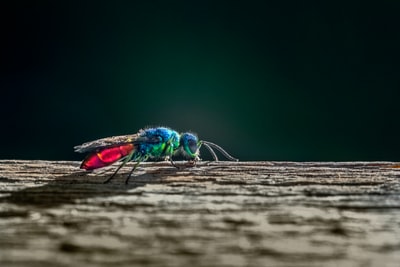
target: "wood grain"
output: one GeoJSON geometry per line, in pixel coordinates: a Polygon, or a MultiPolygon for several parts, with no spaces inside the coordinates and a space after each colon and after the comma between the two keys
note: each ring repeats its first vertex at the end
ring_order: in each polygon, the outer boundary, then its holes
{"type": "Polygon", "coordinates": [[[114,170],[115,166],[99,172],[87,173],[79,170],[79,162],[0,160],[0,266],[192,266],[397,266],[400,261],[400,164],[391,162],[201,162],[191,167],[182,162],[176,163],[182,167],[178,170],[166,162],[152,162],[141,164],[127,186],[123,183],[133,164],[127,164],[110,184],[101,184],[114,170]]]}

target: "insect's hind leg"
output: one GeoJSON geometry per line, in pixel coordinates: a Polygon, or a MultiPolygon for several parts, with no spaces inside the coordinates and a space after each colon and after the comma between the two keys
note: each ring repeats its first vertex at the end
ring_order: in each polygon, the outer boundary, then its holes
{"type": "Polygon", "coordinates": [[[134,167],[133,167],[125,181],[126,186],[127,185],[133,173],[141,162],[144,161],[148,160],[147,159],[147,157],[145,157],[143,158],[138,160],[134,167]]]}
{"type": "Polygon", "coordinates": [[[121,164],[116,170],[108,179],[103,182],[103,184],[106,184],[110,182],[121,168],[128,162],[130,161],[133,155],[133,153],[130,154],[125,158],[121,164]]]}

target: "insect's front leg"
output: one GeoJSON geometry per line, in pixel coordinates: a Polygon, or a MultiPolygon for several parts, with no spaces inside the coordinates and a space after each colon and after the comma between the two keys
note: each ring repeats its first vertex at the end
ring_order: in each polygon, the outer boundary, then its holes
{"type": "Polygon", "coordinates": [[[187,163],[187,165],[191,167],[196,166],[197,162],[201,160],[200,159],[197,155],[194,159],[189,159],[187,163]]]}
{"type": "Polygon", "coordinates": [[[180,169],[182,169],[180,167],[176,165],[172,158],[173,157],[168,157],[171,164],[173,166],[179,170],[180,169]]]}
{"type": "Polygon", "coordinates": [[[172,166],[173,166],[179,170],[184,169],[186,167],[191,167],[195,166],[198,160],[196,159],[194,159],[188,160],[188,162],[181,166],[176,165],[176,164],[172,159],[172,157],[170,157],[169,160],[172,166]]]}

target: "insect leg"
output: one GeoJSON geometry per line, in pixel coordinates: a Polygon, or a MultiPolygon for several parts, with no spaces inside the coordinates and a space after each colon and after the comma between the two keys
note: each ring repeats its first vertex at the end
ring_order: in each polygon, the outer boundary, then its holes
{"type": "Polygon", "coordinates": [[[138,159],[138,160],[134,167],[133,167],[125,181],[126,186],[127,185],[131,176],[135,170],[142,161],[146,161],[148,157],[144,157],[140,159],[138,159]]]}
{"type": "MultiPolygon", "coordinates": [[[[170,159],[169,160],[172,165],[173,166],[178,169],[180,169],[180,167],[176,165],[172,158],[172,154],[169,155],[168,156],[167,154],[166,159],[170,159]]],[[[166,154],[166,153],[169,149],[170,145],[171,146],[170,142],[167,142],[167,144],[164,149],[162,153],[162,154],[166,154]]]]}
{"type": "Polygon", "coordinates": [[[130,161],[134,153],[129,154],[126,158],[125,158],[121,164],[116,170],[108,179],[103,182],[105,184],[110,182],[121,168],[128,162],[130,161]]]}
{"type": "Polygon", "coordinates": [[[171,165],[172,163],[172,167],[173,166],[179,170],[180,168],[180,167],[176,165],[171,156],[170,159],[169,158],[171,165]]]}

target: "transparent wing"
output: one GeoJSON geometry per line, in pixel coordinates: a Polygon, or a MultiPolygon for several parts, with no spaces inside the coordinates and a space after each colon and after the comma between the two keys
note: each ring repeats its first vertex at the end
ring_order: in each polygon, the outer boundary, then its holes
{"type": "Polygon", "coordinates": [[[130,135],[125,135],[108,137],[88,142],[82,144],[74,147],[74,151],[76,152],[83,153],[89,152],[112,146],[115,146],[130,143],[136,144],[135,143],[143,142],[146,141],[141,139],[146,139],[146,137],[141,137],[140,135],[140,131],[139,133],[130,135]]]}

